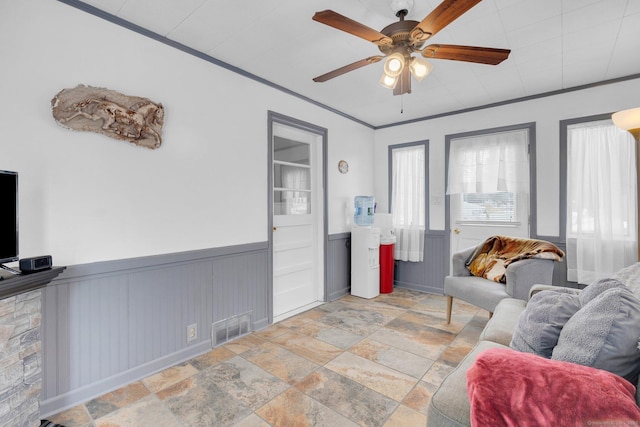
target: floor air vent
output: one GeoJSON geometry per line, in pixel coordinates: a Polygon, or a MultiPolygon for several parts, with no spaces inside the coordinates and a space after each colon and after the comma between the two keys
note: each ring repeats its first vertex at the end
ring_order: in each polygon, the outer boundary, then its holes
{"type": "Polygon", "coordinates": [[[216,322],[212,324],[212,346],[216,347],[227,342],[252,332],[253,328],[252,321],[252,311],[248,311],[248,312],[230,317],[216,322]]]}

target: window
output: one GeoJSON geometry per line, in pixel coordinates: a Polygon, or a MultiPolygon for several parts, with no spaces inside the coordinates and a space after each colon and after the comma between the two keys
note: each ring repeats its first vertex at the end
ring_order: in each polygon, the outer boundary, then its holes
{"type": "Polygon", "coordinates": [[[608,119],[575,124],[567,126],[567,194],[566,231],[568,280],[588,284],[598,279],[606,277],[637,260],[636,199],[635,143],[630,134],[617,128],[608,119]]]}
{"type": "Polygon", "coordinates": [[[448,173],[448,183],[447,194],[454,195],[460,199],[461,203],[459,222],[476,223],[514,223],[527,220],[527,218],[519,218],[518,193],[528,194],[529,188],[528,129],[519,130],[476,135],[451,140],[448,173]]]}
{"type": "Polygon", "coordinates": [[[494,193],[462,193],[463,202],[461,222],[513,222],[517,221],[516,196],[513,192],[496,192],[494,193]]]}
{"type": "Polygon", "coordinates": [[[275,136],[273,144],[273,153],[274,205],[274,215],[302,215],[311,213],[311,177],[310,144],[305,142],[299,142],[275,136]]]}
{"type": "Polygon", "coordinates": [[[396,235],[396,240],[394,258],[405,261],[419,262],[423,261],[424,235],[426,224],[426,143],[420,143],[406,144],[390,147],[391,202],[391,212],[396,235]]]}

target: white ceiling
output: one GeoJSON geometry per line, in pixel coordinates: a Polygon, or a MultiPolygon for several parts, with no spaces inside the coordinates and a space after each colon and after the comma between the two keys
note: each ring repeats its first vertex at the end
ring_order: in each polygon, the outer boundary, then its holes
{"type": "MultiPolygon", "coordinates": [[[[640,74],[640,0],[484,0],[434,36],[428,43],[456,44],[511,49],[511,57],[497,66],[433,59],[433,72],[421,82],[412,81],[412,94],[396,96],[378,84],[383,62],[366,66],[323,83],[314,83],[312,78],[339,67],[379,53],[375,44],[311,20],[316,11],[330,9],[377,30],[397,20],[387,0],[83,0],[86,4],[187,46],[265,80],[376,127],[599,82],[640,74]]],[[[420,21],[439,4],[441,0],[417,0],[407,19],[420,21]]]]}

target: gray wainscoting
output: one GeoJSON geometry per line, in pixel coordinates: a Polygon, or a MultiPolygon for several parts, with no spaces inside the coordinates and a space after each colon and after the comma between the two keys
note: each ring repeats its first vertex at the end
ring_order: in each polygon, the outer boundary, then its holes
{"type": "Polygon", "coordinates": [[[208,351],[212,348],[211,323],[252,310],[254,330],[268,326],[268,242],[245,245],[67,267],[66,271],[42,291],[43,386],[41,412],[43,416],[55,413],[208,351]],[[187,343],[187,325],[197,324],[198,338],[187,343]]]}
{"type": "MultiPolygon", "coordinates": [[[[254,331],[269,325],[269,252],[268,241],[251,244],[131,259],[70,266],[42,292],[43,385],[41,415],[46,416],[71,407],[208,351],[212,348],[211,326],[214,322],[251,311],[254,331]],[[187,343],[187,325],[197,324],[198,338],[187,343]]],[[[350,292],[350,232],[328,236],[327,273],[327,300],[334,300],[350,292]]]]}
{"type": "Polygon", "coordinates": [[[442,295],[443,291],[445,272],[445,268],[447,267],[448,259],[444,242],[444,232],[430,231],[425,234],[424,262],[409,262],[397,261],[395,267],[395,286],[425,292],[442,295]]]}
{"type": "Polygon", "coordinates": [[[327,301],[333,301],[350,292],[350,270],[351,272],[350,261],[351,257],[350,250],[350,232],[346,232],[328,236],[327,267],[327,301]]]}
{"type": "MultiPolygon", "coordinates": [[[[394,286],[404,288],[441,295],[443,294],[445,271],[448,261],[444,245],[444,232],[430,231],[425,234],[425,248],[424,261],[420,263],[396,261],[394,271],[394,286]]],[[[328,249],[328,300],[332,301],[350,292],[350,232],[329,235],[328,249]]]]}

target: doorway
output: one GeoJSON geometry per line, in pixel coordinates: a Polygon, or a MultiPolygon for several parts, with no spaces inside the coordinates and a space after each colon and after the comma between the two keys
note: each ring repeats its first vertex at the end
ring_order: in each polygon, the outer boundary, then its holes
{"type": "Polygon", "coordinates": [[[271,289],[271,321],[277,322],[321,304],[326,298],[325,270],[326,262],[326,175],[325,171],[326,157],[326,130],[295,119],[269,112],[269,197],[270,203],[269,228],[272,284],[271,289]]]}
{"type": "Polygon", "coordinates": [[[447,178],[446,228],[449,233],[449,270],[451,257],[456,252],[479,244],[492,235],[503,235],[526,238],[535,236],[535,228],[531,219],[530,207],[535,205],[535,157],[534,153],[535,123],[526,124],[446,136],[447,178]]]}

